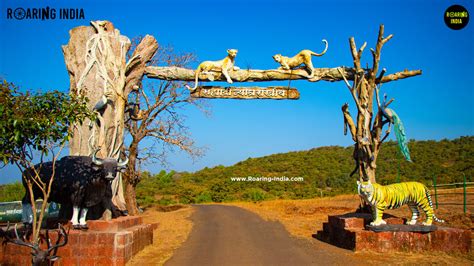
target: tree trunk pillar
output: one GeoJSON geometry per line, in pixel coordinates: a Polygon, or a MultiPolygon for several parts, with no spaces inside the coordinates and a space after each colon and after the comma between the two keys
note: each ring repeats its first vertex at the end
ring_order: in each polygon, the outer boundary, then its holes
{"type": "MultiPolygon", "coordinates": [[[[101,149],[97,155],[101,158],[113,158],[118,159],[123,142],[124,134],[124,113],[127,95],[124,93],[126,76],[126,56],[131,44],[128,38],[120,34],[119,30],[115,29],[112,23],[104,21],[91,22],[91,26],[80,26],[69,31],[70,37],[68,44],[62,47],[65,60],[70,79],[70,93],[85,96],[89,99],[88,107],[96,112],[97,116],[96,122],[87,120],[81,125],[73,125],[73,136],[70,141],[70,155],[85,156],[91,156],[97,149],[101,149]]],[[[120,186],[121,173],[112,184],[114,204],[120,209],[124,211],[123,192],[120,186]]]]}
{"type": "Polygon", "coordinates": [[[108,21],[91,22],[91,26],[80,26],[71,30],[69,44],[62,46],[67,69],[70,77],[70,93],[85,96],[89,99],[89,108],[96,111],[98,117],[96,121],[87,121],[82,125],[75,125],[74,134],[70,142],[70,155],[77,155],[90,156],[96,148],[100,148],[98,156],[103,158],[108,157],[118,158],[123,139],[124,129],[124,119],[123,114],[125,109],[126,97],[124,93],[125,81],[126,60],[125,56],[130,46],[130,40],[124,36],[108,21]]]}

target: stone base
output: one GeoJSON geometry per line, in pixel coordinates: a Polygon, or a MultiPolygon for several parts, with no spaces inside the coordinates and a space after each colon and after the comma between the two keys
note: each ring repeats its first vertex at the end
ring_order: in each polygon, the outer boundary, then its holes
{"type": "MultiPolygon", "coordinates": [[[[69,233],[67,245],[58,249],[57,255],[61,257],[54,265],[123,265],[146,246],[153,243],[153,231],[155,225],[143,224],[142,217],[127,216],[114,219],[110,221],[88,221],[89,230],[83,231],[70,229],[69,233]]],[[[0,265],[29,265],[31,262],[31,249],[29,248],[8,243],[0,246],[0,265]]],[[[53,244],[57,238],[57,232],[51,232],[50,234],[53,244]]]]}
{"type": "Polygon", "coordinates": [[[411,232],[433,232],[439,229],[438,228],[438,227],[434,225],[426,226],[419,224],[415,225],[401,224],[386,224],[384,225],[375,226],[369,225],[365,225],[365,229],[376,232],[398,231],[411,232]]]}
{"type": "Polygon", "coordinates": [[[394,252],[394,251],[403,252],[410,252],[433,251],[467,253],[471,252],[471,232],[467,230],[443,227],[438,226],[435,231],[429,232],[412,231],[407,229],[408,226],[401,226],[405,223],[404,219],[384,215],[384,219],[387,223],[389,228],[403,228],[403,230],[382,231],[376,232],[365,229],[372,219],[370,214],[362,213],[349,213],[347,214],[328,217],[328,222],[323,224],[323,230],[316,233],[316,238],[336,246],[357,251],[394,252]]]}

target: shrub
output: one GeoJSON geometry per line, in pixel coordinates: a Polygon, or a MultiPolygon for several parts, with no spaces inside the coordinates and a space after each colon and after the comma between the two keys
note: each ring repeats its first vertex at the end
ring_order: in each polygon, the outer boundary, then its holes
{"type": "Polygon", "coordinates": [[[165,197],[161,198],[158,202],[158,204],[166,206],[168,205],[172,205],[178,203],[170,197],[165,197]]]}
{"type": "Polygon", "coordinates": [[[210,192],[208,191],[203,191],[196,197],[195,202],[198,203],[203,203],[212,202],[212,196],[210,192]]]}
{"type": "Polygon", "coordinates": [[[20,182],[16,182],[14,183],[8,184],[1,186],[0,187],[0,202],[3,202],[18,201],[22,199],[25,193],[25,190],[23,186],[20,182]]]}
{"type": "Polygon", "coordinates": [[[251,188],[244,191],[243,195],[242,195],[245,200],[249,200],[255,202],[257,202],[265,200],[267,197],[266,198],[267,193],[261,189],[257,188],[251,188]]]}

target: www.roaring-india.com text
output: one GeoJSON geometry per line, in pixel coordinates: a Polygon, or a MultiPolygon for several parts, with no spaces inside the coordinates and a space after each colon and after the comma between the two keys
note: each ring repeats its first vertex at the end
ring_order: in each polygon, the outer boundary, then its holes
{"type": "Polygon", "coordinates": [[[275,182],[303,182],[305,178],[301,177],[288,177],[284,176],[278,177],[260,177],[249,176],[245,177],[230,177],[231,181],[236,182],[275,182]]]}

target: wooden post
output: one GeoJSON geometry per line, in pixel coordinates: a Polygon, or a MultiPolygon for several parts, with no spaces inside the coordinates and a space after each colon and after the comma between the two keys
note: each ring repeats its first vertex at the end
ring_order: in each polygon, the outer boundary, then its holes
{"type": "Polygon", "coordinates": [[[465,214],[467,211],[467,191],[466,176],[463,172],[463,208],[465,214]]]}
{"type": "Polygon", "coordinates": [[[436,177],[434,174],[433,179],[433,185],[435,193],[435,201],[436,209],[438,209],[438,199],[437,188],[436,177]]]}
{"type": "Polygon", "coordinates": [[[397,178],[396,183],[400,183],[401,179],[400,181],[400,165],[401,153],[398,149],[397,154],[397,158],[398,156],[397,161],[398,161],[397,164],[398,162],[397,171],[397,178]]]}

